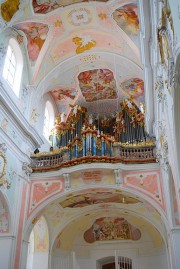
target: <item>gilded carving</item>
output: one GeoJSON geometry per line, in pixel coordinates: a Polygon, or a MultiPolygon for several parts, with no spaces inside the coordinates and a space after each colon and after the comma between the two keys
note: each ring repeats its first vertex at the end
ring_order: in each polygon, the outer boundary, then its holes
{"type": "Polygon", "coordinates": [[[168,1],[166,0],[164,1],[164,5],[162,11],[161,20],[158,29],[158,40],[160,53],[162,64],[164,64],[167,68],[169,60],[172,56],[171,49],[172,49],[174,34],[174,28],[172,19],[171,12],[168,1]]]}

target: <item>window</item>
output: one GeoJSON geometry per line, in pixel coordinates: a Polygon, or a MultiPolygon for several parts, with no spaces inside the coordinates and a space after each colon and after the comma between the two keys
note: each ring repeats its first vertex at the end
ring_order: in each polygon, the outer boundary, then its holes
{"type": "Polygon", "coordinates": [[[4,77],[11,87],[12,89],[13,87],[14,82],[16,67],[16,60],[14,52],[12,47],[9,44],[6,57],[4,67],[3,73],[3,77],[4,77]]]}
{"type": "Polygon", "coordinates": [[[21,80],[23,65],[23,60],[21,51],[19,45],[15,39],[11,38],[9,41],[9,43],[8,47],[4,64],[3,73],[3,78],[4,78],[15,93],[18,97],[19,96],[19,92],[21,80]]]}
{"type": "Polygon", "coordinates": [[[54,110],[52,105],[50,101],[47,101],[45,106],[44,119],[44,124],[43,133],[46,139],[49,140],[49,138],[50,132],[53,127],[54,123],[54,110]]]}

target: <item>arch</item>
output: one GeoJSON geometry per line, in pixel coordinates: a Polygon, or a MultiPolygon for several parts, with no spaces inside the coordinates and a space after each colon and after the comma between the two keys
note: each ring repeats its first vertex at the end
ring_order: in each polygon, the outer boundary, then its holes
{"type": "Polygon", "coordinates": [[[23,66],[23,59],[21,50],[18,43],[14,38],[10,38],[4,64],[3,71],[3,77],[12,89],[18,98],[19,97],[20,87],[22,74],[23,66]]]}
{"type": "MultiPolygon", "coordinates": [[[[49,82],[51,82],[52,78],[57,74],[61,73],[61,75],[69,69],[69,66],[74,67],[76,67],[76,72],[75,77],[77,77],[80,72],[85,71],[87,70],[87,66],[77,64],[77,60],[81,57],[79,55],[75,55],[57,64],[49,73],[44,76],[38,84],[37,89],[36,95],[38,100],[40,100],[41,96],[42,96],[49,91],[49,82]]],[[[112,63],[116,58],[116,64],[120,63],[124,68],[129,64],[135,69],[136,69],[136,76],[138,76],[139,75],[142,80],[143,78],[143,72],[141,66],[124,56],[116,53],[110,52],[94,52],[95,55],[100,54],[102,58],[101,57],[101,61],[98,61],[98,66],[92,67],[92,69],[100,68],[104,68],[104,59],[105,59],[107,55],[111,61],[111,65],[112,63]]],[[[52,84],[51,87],[52,89],[52,84]]]]}
{"type": "Polygon", "coordinates": [[[44,216],[41,216],[37,221],[34,226],[31,232],[29,242],[27,262],[27,269],[33,269],[42,268],[46,269],[48,268],[49,250],[49,231],[48,227],[47,222],[44,216]]]}
{"type": "MultiPolygon", "coordinates": [[[[141,201],[144,200],[146,201],[148,215],[144,215],[139,208],[140,211],[136,211],[133,207],[129,208],[129,207],[125,210],[133,217],[141,219],[154,229],[154,231],[158,231],[159,235],[162,239],[164,247],[164,254],[167,249],[167,242],[168,240],[167,235],[170,229],[168,222],[165,216],[165,212],[163,212],[163,209],[145,195],[139,193],[139,192],[128,189],[123,187],[121,190],[122,193],[125,192],[129,194],[129,196],[133,196],[138,197],[141,201]],[[150,214],[150,208],[153,208],[154,213],[159,212],[158,214],[161,215],[161,219],[162,227],[160,228],[159,224],[154,220],[150,214]]],[[[24,237],[25,241],[28,235],[32,229],[32,222],[36,221],[42,214],[46,214],[46,205],[47,207],[51,204],[54,204],[56,200],[72,194],[82,190],[86,190],[90,193],[93,186],[85,185],[85,186],[72,191],[59,194],[56,194],[52,197],[39,206],[30,216],[25,228],[24,233],[24,237]]],[[[74,216],[70,216],[70,217],[53,228],[53,232],[50,243],[50,253],[54,251],[54,245],[55,247],[57,242],[56,240],[59,234],[59,232],[64,230],[68,226],[74,224],[78,220],[82,219],[83,213],[87,215],[94,211],[96,215],[100,215],[100,211],[99,205],[94,204],[94,205],[85,208],[85,211],[77,212],[74,216]]],[[[71,254],[66,253],[62,253],[63,257],[63,262],[68,262],[71,254]]],[[[123,207],[118,209],[118,216],[125,213],[123,207]]],[[[109,185],[105,185],[107,186],[103,186],[104,189],[109,190],[110,186],[109,185]]],[[[56,263],[56,257],[58,262],[60,258],[53,256],[54,262],[56,263]]],[[[115,185],[114,187],[110,187],[117,191],[119,191],[115,185]]],[[[98,189],[103,187],[98,186],[94,186],[94,188],[98,189]]],[[[168,251],[167,253],[168,259],[169,257],[168,251]]],[[[50,212],[48,207],[47,210],[50,212]]]]}
{"type": "MultiPolygon", "coordinates": [[[[33,211],[28,220],[24,231],[24,236],[26,239],[29,235],[32,228],[32,222],[40,217],[42,213],[40,212],[44,212],[45,208],[59,199],[64,197],[68,194],[65,192],[61,192],[52,196],[41,204],[33,211]]],[[[139,197],[140,202],[141,201],[145,201],[148,209],[149,210],[152,208],[154,211],[159,212],[159,216],[160,214],[165,228],[167,233],[168,232],[170,228],[167,220],[165,216],[165,213],[162,208],[151,199],[145,195],[135,190],[131,190],[126,188],[122,188],[121,192],[124,192],[130,196],[134,196],[139,197]]],[[[108,186],[104,186],[100,187],[96,186],[90,188],[86,186],[85,186],[79,190],[83,191],[91,191],[91,189],[96,188],[97,190],[102,188],[108,190],[109,190],[109,184],[108,186]]],[[[158,231],[160,227],[157,227],[156,223],[154,223],[150,216],[145,216],[146,220],[154,226],[155,226],[158,231]]],[[[56,230],[57,230],[57,234],[56,234],[51,242],[51,248],[55,240],[58,234],[58,230],[64,228],[64,226],[58,226],[56,230]]],[[[75,219],[79,218],[81,215],[78,214],[74,216],[74,218],[71,217],[68,222],[69,223],[75,219]]],[[[71,191],[71,195],[72,195],[77,193],[79,189],[71,191]]],[[[166,240],[164,237],[165,230],[163,232],[163,234],[160,230],[161,235],[166,242],[166,240]]],[[[136,214],[135,210],[131,209],[132,210],[129,209],[132,214],[136,214]]],[[[110,186],[112,187],[111,188],[118,191],[119,190],[115,187],[110,186]]],[[[144,215],[139,213],[139,217],[144,217],[144,215]]],[[[84,212],[81,213],[84,214],[84,212]]]]}

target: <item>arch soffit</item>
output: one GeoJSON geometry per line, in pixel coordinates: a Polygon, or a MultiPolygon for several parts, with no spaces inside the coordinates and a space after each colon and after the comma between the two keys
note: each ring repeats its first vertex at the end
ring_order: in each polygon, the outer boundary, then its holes
{"type": "MultiPolygon", "coordinates": [[[[28,239],[29,236],[35,222],[41,215],[45,215],[45,211],[47,207],[51,204],[56,202],[59,199],[65,197],[70,193],[72,194],[82,190],[85,191],[85,190],[90,191],[89,186],[85,186],[85,187],[75,190],[72,191],[74,192],[68,192],[59,194],[52,197],[47,201],[42,204],[36,209],[32,213],[26,223],[24,231],[24,238],[28,239]]],[[[165,213],[160,206],[159,206],[151,199],[145,195],[143,195],[143,194],[127,188],[122,188],[121,191],[131,196],[137,196],[140,201],[144,201],[159,214],[162,221],[162,226],[164,230],[169,230],[169,224],[166,218],[165,213]]],[[[164,234],[162,230],[152,218],[153,217],[137,212],[133,207],[130,209],[126,208],[122,208],[120,205],[119,211],[121,211],[125,210],[131,212],[131,214],[134,214],[144,219],[155,227],[160,233],[164,240],[165,242],[165,239],[164,234]]],[[[60,229],[62,230],[66,225],[71,223],[71,221],[78,218],[86,213],[87,215],[87,211],[88,207],[84,207],[86,208],[82,212],[75,215],[67,221],[66,221],[58,226],[56,230],[56,235],[52,236],[54,241],[58,235],[60,229]]],[[[109,188],[120,191],[119,190],[115,185],[115,187],[109,186],[103,186],[103,189],[109,190],[109,188]]],[[[101,187],[94,186],[90,188],[102,189],[102,185],[101,187]]],[[[93,211],[95,209],[93,208],[89,208],[89,211],[93,211]]],[[[49,223],[48,219],[47,218],[47,223],[49,223]]],[[[96,210],[100,210],[98,207],[96,210]]],[[[52,243],[51,246],[53,245],[52,243]]]]}

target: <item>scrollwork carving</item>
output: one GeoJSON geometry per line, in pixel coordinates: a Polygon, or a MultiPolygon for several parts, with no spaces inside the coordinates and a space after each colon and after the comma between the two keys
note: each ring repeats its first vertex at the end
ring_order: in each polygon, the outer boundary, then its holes
{"type": "Polygon", "coordinates": [[[22,165],[23,177],[28,178],[29,178],[30,174],[31,176],[32,171],[31,167],[29,166],[31,165],[25,162],[24,161],[22,165]]]}
{"type": "Polygon", "coordinates": [[[156,83],[155,87],[158,101],[160,103],[164,100],[165,96],[164,95],[164,85],[162,77],[158,77],[156,83]]]}

